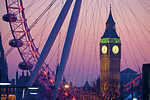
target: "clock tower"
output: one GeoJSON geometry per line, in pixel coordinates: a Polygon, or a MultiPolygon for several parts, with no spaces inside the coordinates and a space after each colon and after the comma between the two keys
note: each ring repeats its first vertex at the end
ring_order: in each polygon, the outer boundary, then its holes
{"type": "Polygon", "coordinates": [[[100,88],[103,92],[108,90],[108,89],[112,88],[111,83],[113,83],[118,84],[113,87],[114,88],[116,88],[120,86],[120,68],[121,52],[121,46],[120,37],[117,35],[115,27],[115,23],[113,19],[111,11],[111,7],[110,6],[110,11],[109,16],[106,23],[106,28],[104,33],[102,37],[101,36],[100,47],[100,87],[102,88],[100,88]]]}

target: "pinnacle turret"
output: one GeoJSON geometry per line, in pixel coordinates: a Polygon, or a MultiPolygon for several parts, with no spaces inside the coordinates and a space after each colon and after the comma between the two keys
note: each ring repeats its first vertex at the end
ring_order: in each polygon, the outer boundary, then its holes
{"type": "Polygon", "coordinates": [[[104,35],[103,34],[102,38],[119,38],[119,37],[116,32],[114,19],[113,19],[111,11],[111,7],[110,6],[110,11],[109,16],[106,23],[106,27],[104,35]]]}
{"type": "Polygon", "coordinates": [[[115,23],[113,19],[111,11],[111,7],[110,6],[110,11],[109,16],[107,20],[106,25],[111,24],[109,25],[115,26],[115,23]]]}

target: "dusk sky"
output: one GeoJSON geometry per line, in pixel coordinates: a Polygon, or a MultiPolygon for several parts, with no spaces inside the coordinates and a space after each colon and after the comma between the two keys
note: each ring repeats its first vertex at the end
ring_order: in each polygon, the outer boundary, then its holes
{"type": "MultiPolygon", "coordinates": [[[[111,4],[112,13],[114,20],[116,24],[116,31],[120,38],[122,46],[121,57],[121,71],[127,68],[130,68],[139,73],[139,67],[141,73],[142,64],[146,63],[150,63],[150,30],[150,0],[82,0],[81,10],[79,17],[72,46],[64,75],[68,81],[72,81],[74,85],[83,85],[87,79],[90,83],[97,79],[100,73],[100,60],[99,53],[100,55],[99,45],[101,37],[104,33],[105,29],[105,24],[107,20],[109,13],[111,4]]],[[[55,4],[51,8],[42,18],[31,30],[31,35],[37,48],[39,48],[40,53],[52,28],[66,0],[57,0],[55,4]]],[[[68,26],[74,2],[73,2],[72,6],[62,27],[48,56],[46,60],[52,70],[56,71],[56,66],[60,61],[63,45],[67,31],[68,26]]],[[[23,4],[25,9],[25,13],[27,20],[28,26],[30,26],[42,12],[50,3],[53,0],[24,0],[23,4]],[[32,5],[31,7],[28,5],[32,5]]],[[[10,47],[9,44],[9,40],[13,39],[12,33],[10,31],[9,23],[3,21],[2,16],[6,13],[5,0],[0,0],[0,31],[2,36],[3,44],[4,49],[6,53],[10,47]]],[[[14,48],[12,52],[6,57],[8,65],[9,79],[15,78],[15,73],[18,69],[20,75],[22,71],[18,68],[18,64],[23,61],[22,60],[16,48],[14,48]]]]}

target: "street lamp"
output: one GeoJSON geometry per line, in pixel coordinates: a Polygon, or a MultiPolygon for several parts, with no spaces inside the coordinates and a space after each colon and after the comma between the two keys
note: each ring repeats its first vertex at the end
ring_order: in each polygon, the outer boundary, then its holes
{"type": "Polygon", "coordinates": [[[64,86],[67,90],[69,87],[69,85],[67,84],[64,86]]]}
{"type": "Polygon", "coordinates": [[[137,100],[137,98],[133,98],[133,100],[137,100]]]}

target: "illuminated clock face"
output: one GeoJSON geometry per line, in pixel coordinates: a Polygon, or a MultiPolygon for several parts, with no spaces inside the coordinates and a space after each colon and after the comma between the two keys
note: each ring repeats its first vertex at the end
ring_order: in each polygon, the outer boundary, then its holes
{"type": "Polygon", "coordinates": [[[103,45],[101,51],[102,49],[102,53],[105,54],[107,53],[107,46],[105,45],[103,45]]]}
{"type": "Polygon", "coordinates": [[[119,52],[119,47],[116,45],[114,45],[112,49],[113,53],[116,54],[119,52]]]}

